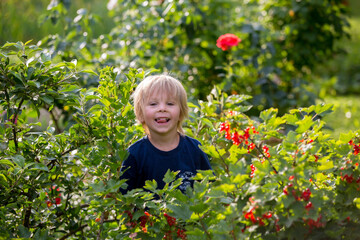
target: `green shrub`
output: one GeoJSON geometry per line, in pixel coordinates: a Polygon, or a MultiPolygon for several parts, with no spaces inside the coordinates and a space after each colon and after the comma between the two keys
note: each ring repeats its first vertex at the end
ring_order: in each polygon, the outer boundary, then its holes
{"type": "Polygon", "coordinates": [[[126,73],[119,74],[110,67],[103,68],[99,74],[89,71],[78,72],[75,63],[64,62],[53,64],[41,49],[19,43],[13,44],[9,43],[1,48],[0,61],[0,106],[2,113],[0,133],[0,234],[2,238],[67,239],[89,238],[132,239],[246,239],[358,239],[360,201],[358,194],[360,187],[359,154],[360,146],[359,132],[342,133],[338,141],[323,132],[324,122],[320,119],[331,111],[331,105],[316,105],[306,108],[294,109],[282,116],[278,116],[278,110],[273,108],[262,111],[256,119],[246,115],[251,106],[245,104],[250,96],[240,95],[228,95],[215,87],[206,100],[191,105],[191,117],[186,126],[186,133],[201,140],[203,150],[209,155],[215,175],[210,171],[199,172],[193,188],[182,194],[177,188],[181,182],[172,171],[164,176],[165,189],[156,189],[156,182],[148,181],[143,189],[135,189],[122,196],[117,190],[124,186],[124,181],[119,181],[121,163],[127,156],[126,147],[143,134],[142,129],[135,124],[133,111],[129,99],[131,93],[137,82],[150,73],[131,69],[126,73]],[[55,100],[63,101],[63,105],[76,109],[74,117],[75,123],[60,134],[51,126],[44,132],[33,132],[26,120],[27,110],[45,108],[52,111],[55,100]],[[76,78],[85,74],[95,75],[100,84],[95,88],[86,89],[75,86],[76,78]],[[159,199],[153,200],[154,194],[158,195],[159,199]]]}

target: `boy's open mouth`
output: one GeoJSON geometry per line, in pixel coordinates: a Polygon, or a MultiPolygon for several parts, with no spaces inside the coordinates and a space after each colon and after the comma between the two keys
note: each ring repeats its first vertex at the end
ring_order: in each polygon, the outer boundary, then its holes
{"type": "Polygon", "coordinates": [[[168,118],[157,118],[154,120],[158,123],[165,123],[170,121],[170,119],[168,118]]]}

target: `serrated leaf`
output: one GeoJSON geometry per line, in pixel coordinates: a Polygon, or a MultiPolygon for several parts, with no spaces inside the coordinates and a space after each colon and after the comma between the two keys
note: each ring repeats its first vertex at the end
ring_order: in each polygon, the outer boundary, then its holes
{"type": "Polygon", "coordinates": [[[355,137],[355,134],[351,131],[347,133],[340,133],[339,141],[337,141],[337,144],[346,144],[355,137]]]}
{"type": "Polygon", "coordinates": [[[319,159],[318,163],[322,164],[317,168],[320,171],[324,171],[329,170],[333,168],[334,168],[334,164],[333,161],[329,160],[329,157],[326,157],[319,159]]]}
{"type": "Polygon", "coordinates": [[[149,181],[151,180],[147,180],[145,183],[145,184],[144,188],[154,192],[155,191],[157,190],[157,182],[155,180],[149,181]]]}
{"type": "Polygon", "coordinates": [[[296,142],[297,140],[297,133],[293,131],[289,131],[287,135],[285,140],[287,143],[291,143],[292,144],[296,142]]]}
{"type": "Polygon", "coordinates": [[[174,172],[169,169],[168,169],[163,179],[164,182],[168,184],[168,183],[173,182],[176,178],[176,177],[179,172],[179,171],[174,172]]]}
{"type": "Polygon", "coordinates": [[[209,206],[207,204],[200,202],[202,203],[199,203],[195,205],[192,205],[188,208],[192,211],[198,214],[199,214],[203,213],[209,209],[209,206]]]}
{"type": "Polygon", "coordinates": [[[308,130],[313,126],[314,122],[315,121],[313,121],[311,116],[308,115],[304,117],[305,118],[301,120],[296,122],[296,123],[298,126],[299,127],[295,130],[297,131],[295,132],[302,133],[308,130]]]}
{"type": "Polygon", "coordinates": [[[322,105],[316,105],[314,110],[318,115],[323,116],[327,114],[332,112],[333,110],[333,104],[324,104],[322,105]]]}
{"type": "Polygon", "coordinates": [[[278,110],[273,108],[272,108],[265,110],[260,113],[260,118],[265,122],[266,122],[272,118],[277,116],[278,110]]]}
{"type": "Polygon", "coordinates": [[[90,192],[95,192],[95,193],[99,192],[103,192],[105,189],[105,185],[103,181],[101,181],[96,183],[90,184],[89,185],[91,188],[90,192]]]}
{"type": "Polygon", "coordinates": [[[189,205],[184,204],[182,205],[169,205],[168,208],[173,211],[176,216],[180,218],[185,220],[190,218],[192,213],[189,209],[188,206],[189,205]]]}
{"type": "Polygon", "coordinates": [[[31,236],[31,232],[25,227],[23,225],[19,225],[18,229],[19,235],[19,237],[24,238],[29,238],[31,236]]]}
{"type": "Polygon", "coordinates": [[[106,189],[107,187],[107,192],[114,192],[118,191],[118,190],[124,182],[126,182],[125,178],[124,180],[117,181],[113,179],[111,179],[107,182],[106,189]]]}
{"type": "Polygon", "coordinates": [[[232,191],[236,190],[236,186],[233,184],[222,184],[216,188],[226,193],[232,192],[232,191]]]}

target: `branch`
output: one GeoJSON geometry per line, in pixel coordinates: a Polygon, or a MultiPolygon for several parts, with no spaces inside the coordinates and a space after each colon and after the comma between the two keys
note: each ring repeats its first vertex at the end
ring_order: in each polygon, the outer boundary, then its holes
{"type": "MultiPolygon", "coordinates": [[[[59,126],[58,120],[55,115],[52,109],[51,111],[49,111],[50,114],[53,121],[55,125],[56,133],[61,133],[62,131],[59,126]]],[[[46,109],[49,110],[49,108],[46,109]]]]}

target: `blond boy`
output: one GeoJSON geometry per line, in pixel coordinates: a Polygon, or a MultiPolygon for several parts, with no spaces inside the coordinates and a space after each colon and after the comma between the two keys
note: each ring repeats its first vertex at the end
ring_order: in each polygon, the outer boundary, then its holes
{"type": "Polygon", "coordinates": [[[124,193],[129,190],[143,187],[146,180],[156,180],[159,189],[163,188],[165,184],[162,179],[168,170],[175,171],[179,171],[178,175],[183,181],[179,188],[182,191],[193,184],[191,178],[196,175],[197,170],[207,170],[211,169],[209,161],[205,153],[199,148],[200,142],[192,138],[185,135],[182,127],[182,123],[188,116],[187,95],[185,90],[181,83],[176,79],[168,75],[156,75],[145,78],[137,87],[133,95],[135,113],[138,121],[144,128],[146,136],[142,138],[130,146],[128,150],[129,154],[128,158],[124,162],[122,168],[123,173],[120,179],[127,179],[128,186],[126,190],[120,190],[124,193]]]}

